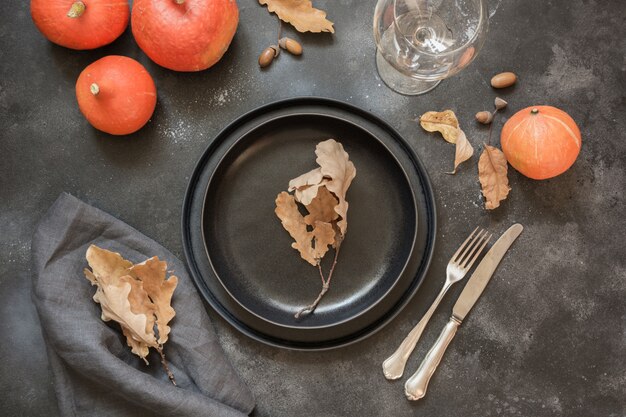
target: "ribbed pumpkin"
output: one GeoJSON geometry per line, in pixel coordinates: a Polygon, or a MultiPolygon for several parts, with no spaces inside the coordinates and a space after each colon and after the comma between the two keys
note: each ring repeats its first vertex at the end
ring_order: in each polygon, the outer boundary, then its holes
{"type": "Polygon", "coordinates": [[[508,162],[517,170],[529,178],[540,180],[554,177],[561,174],[571,167],[580,152],[581,144],[581,136],[580,131],[574,120],[565,112],[552,106],[531,106],[519,111],[507,121],[503,127],[501,135],[501,146],[508,162]]]}
{"type": "Polygon", "coordinates": [[[198,71],[206,69],[218,62],[227,50],[236,31],[238,23],[238,8],[235,0],[135,0],[133,4],[131,24],[133,35],[140,48],[156,63],[166,68],[177,71],[198,71]]]}
{"type": "Polygon", "coordinates": [[[85,68],[81,73],[76,84],[76,96],[80,110],[87,119],[95,128],[113,135],[124,135],[132,133],[138,130],[148,122],[155,108],[156,102],[156,87],[150,75],[140,63],[128,57],[112,55],[99,59],[85,68]]]}
{"type": "Polygon", "coordinates": [[[78,50],[93,49],[106,45],[112,42],[122,34],[128,25],[130,10],[128,3],[122,0],[83,0],[79,1],[67,0],[31,0],[31,16],[38,29],[46,38],[52,42],[65,47],[78,50]]]}

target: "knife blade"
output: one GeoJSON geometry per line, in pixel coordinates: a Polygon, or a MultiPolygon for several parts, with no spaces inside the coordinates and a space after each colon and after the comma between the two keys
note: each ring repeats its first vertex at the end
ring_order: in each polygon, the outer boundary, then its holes
{"type": "Polygon", "coordinates": [[[486,254],[468,281],[453,308],[453,313],[449,321],[433,346],[427,354],[415,374],[405,383],[405,394],[409,400],[416,400],[425,396],[428,384],[443,356],[447,347],[454,336],[458,328],[478,299],[504,256],[511,245],[522,232],[523,226],[519,224],[513,224],[496,242],[486,254]]]}
{"type": "Polygon", "coordinates": [[[453,308],[453,316],[460,322],[462,322],[482,293],[497,267],[511,245],[521,233],[524,227],[520,224],[514,224],[498,239],[484,257],[466,284],[462,292],[453,308]]]}

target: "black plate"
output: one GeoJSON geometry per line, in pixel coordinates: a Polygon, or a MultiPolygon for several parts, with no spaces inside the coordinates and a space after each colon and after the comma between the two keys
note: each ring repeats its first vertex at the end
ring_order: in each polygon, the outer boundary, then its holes
{"type": "Polygon", "coordinates": [[[263,107],[241,117],[217,136],[200,160],[192,177],[183,208],[183,243],[190,273],[204,297],[224,318],[244,333],[269,344],[302,349],[321,349],[339,346],[362,338],[380,328],[394,316],[416,291],[428,266],[434,245],[435,213],[431,188],[425,172],[413,152],[390,127],[370,114],[342,103],[323,99],[303,98],[283,101],[263,107]],[[285,189],[290,179],[316,166],[314,151],[316,143],[331,137],[342,143],[357,168],[357,175],[346,197],[351,204],[348,214],[349,231],[344,242],[331,288],[314,314],[299,320],[292,318],[295,311],[312,300],[320,290],[320,280],[316,269],[300,259],[298,253],[290,247],[291,239],[274,214],[274,199],[277,193],[285,189]]]}
{"type": "MultiPolygon", "coordinates": [[[[240,137],[221,160],[211,179],[206,193],[202,226],[207,253],[217,277],[228,292],[241,306],[262,319],[277,325],[301,328],[330,327],[354,318],[373,307],[388,293],[401,276],[411,256],[417,232],[417,213],[415,200],[407,177],[397,160],[382,143],[369,132],[344,119],[330,116],[300,113],[280,116],[263,123],[240,137]],[[289,180],[316,167],[314,150],[318,142],[334,137],[341,142],[358,170],[347,196],[350,205],[348,216],[349,231],[343,244],[331,288],[314,313],[296,320],[293,315],[316,297],[322,287],[318,270],[300,258],[298,252],[291,248],[292,240],[274,213],[276,195],[287,188],[289,180]]],[[[333,255],[330,251],[323,269],[328,272],[333,255]]]]}

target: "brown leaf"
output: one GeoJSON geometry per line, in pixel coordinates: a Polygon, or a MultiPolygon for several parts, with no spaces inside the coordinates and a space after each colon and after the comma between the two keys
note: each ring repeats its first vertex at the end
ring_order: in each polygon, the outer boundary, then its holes
{"type": "Polygon", "coordinates": [[[479,178],[481,185],[483,194],[486,199],[485,207],[490,210],[498,207],[501,200],[505,200],[510,190],[507,175],[508,168],[506,159],[502,151],[486,144],[480,157],[478,165],[479,174],[479,178]]]}
{"type": "Polygon", "coordinates": [[[455,174],[458,166],[463,162],[471,158],[474,152],[473,147],[467,139],[465,134],[459,127],[459,131],[456,143],[455,159],[454,164],[454,168],[452,172],[446,172],[449,174],[455,174]]]}
{"type": "Polygon", "coordinates": [[[459,130],[459,124],[454,112],[450,110],[446,110],[442,112],[429,111],[420,116],[420,124],[426,131],[433,132],[437,131],[440,132],[445,140],[450,143],[456,143],[459,130]]]}
{"type": "Polygon", "coordinates": [[[171,306],[171,300],[178,281],[177,276],[171,276],[166,280],[167,263],[158,259],[158,257],[153,257],[139,264],[134,265],[130,270],[143,284],[143,288],[152,302],[151,310],[148,310],[149,306],[146,306],[146,311],[152,311],[155,317],[158,330],[158,343],[163,344],[166,342],[171,329],[168,325],[169,321],[175,316],[175,311],[171,306]]]}
{"type": "Polygon", "coordinates": [[[354,164],[349,160],[349,156],[341,144],[333,139],[329,139],[318,144],[315,152],[317,156],[316,162],[320,165],[321,172],[325,178],[331,179],[325,185],[327,189],[333,193],[338,200],[338,204],[335,207],[335,212],[342,218],[336,222],[343,239],[347,230],[347,212],[349,205],[345,198],[348,189],[356,175],[356,170],[354,164]]]}
{"type": "Polygon", "coordinates": [[[175,314],[170,305],[173,292],[178,281],[175,276],[165,279],[167,265],[155,257],[135,266],[119,254],[91,245],[88,249],[86,255],[91,270],[85,268],[85,275],[97,289],[93,299],[102,306],[101,318],[105,321],[113,320],[119,323],[130,347],[134,353],[146,360],[150,347],[158,348],[166,342],[170,329],[167,324],[175,314]],[[159,333],[159,339],[157,340],[154,328],[156,323],[159,333]]]}
{"type": "Polygon", "coordinates": [[[100,284],[93,299],[101,305],[102,311],[101,319],[105,321],[114,320],[120,324],[127,338],[127,342],[134,353],[143,358],[147,356],[149,347],[157,347],[157,342],[153,332],[147,332],[146,329],[147,318],[146,314],[136,314],[131,311],[130,303],[128,298],[131,290],[131,285],[127,282],[120,282],[117,284],[100,284]]]}
{"type": "Polygon", "coordinates": [[[148,296],[146,291],[144,290],[142,282],[134,277],[129,275],[120,277],[120,282],[125,282],[131,285],[131,290],[128,296],[128,298],[130,305],[131,311],[136,314],[145,314],[147,319],[146,322],[146,332],[153,333],[155,322],[155,317],[154,315],[155,309],[154,305],[148,296]]]}
{"type": "Polygon", "coordinates": [[[85,270],[88,279],[95,285],[96,283],[96,274],[103,284],[109,284],[117,281],[120,277],[128,274],[128,270],[132,265],[132,263],[126,260],[118,253],[102,249],[94,245],[90,245],[86,253],[86,258],[93,271],[85,270]]]}
{"type": "Polygon", "coordinates": [[[312,232],[309,232],[304,217],[300,214],[293,195],[286,192],[280,192],[276,199],[276,207],[275,212],[284,227],[295,241],[291,246],[300,252],[301,257],[315,267],[328,250],[328,246],[334,242],[334,237],[335,233],[331,224],[319,221],[315,221],[315,227],[312,232]]]}
{"type": "Polygon", "coordinates": [[[333,244],[335,240],[335,231],[330,223],[320,221],[316,221],[315,226],[312,232],[312,235],[314,239],[315,246],[313,249],[313,258],[319,261],[325,254],[329,250],[329,246],[333,244]]]}
{"type": "Polygon", "coordinates": [[[267,5],[268,11],[273,12],[283,21],[291,24],[300,32],[327,32],[334,33],[333,23],[326,19],[326,12],[312,7],[311,1],[307,0],[259,0],[260,5],[267,5]]]}
{"type": "Polygon", "coordinates": [[[317,194],[318,188],[325,184],[323,180],[323,175],[321,172],[321,168],[318,167],[289,181],[288,191],[290,192],[295,191],[296,201],[300,202],[305,205],[308,205],[317,194]]]}
{"type": "Polygon", "coordinates": [[[318,190],[317,195],[306,207],[309,214],[304,217],[305,223],[308,225],[313,225],[318,221],[329,223],[331,223],[336,220],[339,216],[335,211],[335,207],[338,203],[337,199],[327,188],[322,186],[318,190]]]}

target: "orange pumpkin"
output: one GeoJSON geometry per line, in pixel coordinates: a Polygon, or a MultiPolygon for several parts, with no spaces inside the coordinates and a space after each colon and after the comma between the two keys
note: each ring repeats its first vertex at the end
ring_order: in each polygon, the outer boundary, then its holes
{"type": "Polygon", "coordinates": [[[31,16],[38,29],[46,38],[52,42],[65,47],[78,50],[93,49],[106,45],[112,42],[122,34],[128,25],[130,10],[128,2],[119,0],[83,0],[79,1],[67,0],[31,0],[31,16]]]}
{"type": "Polygon", "coordinates": [[[198,71],[208,68],[218,62],[226,51],[236,31],[238,23],[238,8],[235,0],[135,0],[133,4],[131,24],[133,35],[140,48],[155,62],[163,67],[177,71],[198,71]]]}
{"type": "Polygon", "coordinates": [[[138,130],[147,123],[153,113],[156,103],[156,87],[150,75],[140,63],[130,58],[122,56],[107,56],[96,61],[85,68],[79,76],[76,85],[76,96],[80,110],[92,126],[100,130],[113,135],[124,135],[132,133],[138,130]]]}
{"type": "Polygon", "coordinates": [[[581,136],[579,128],[571,117],[565,112],[557,108],[549,106],[531,106],[519,111],[507,121],[503,127],[501,135],[501,146],[508,162],[517,170],[526,176],[533,179],[547,179],[561,174],[571,167],[580,152],[581,144],[581,136]]]}

